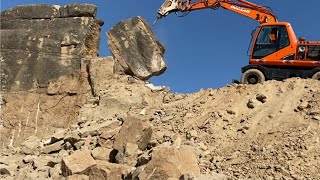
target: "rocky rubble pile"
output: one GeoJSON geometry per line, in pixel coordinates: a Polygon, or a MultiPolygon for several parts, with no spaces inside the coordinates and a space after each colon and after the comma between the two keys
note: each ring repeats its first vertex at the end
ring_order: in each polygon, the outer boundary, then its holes
{"type": "MultiPolygon", "coordinates": [[[[64,179],[73,180],[104,179],[117,180],[121,179],[140,180],[154,179],[167,180],[194,180],[261,179],[265,180],[302,179],[320,179],[320,90],[319,81],[292,78],[284,81],[268,81],[263,84],[251,85],[234,84],[218,89],[209,89],[190,94],[171,93],[167,87],[158,87],[142,80],[163,71],[162,57],[157,59],[156,72],[146,68],[141,72],[149,72],[146,76],[138,76],[133,69],[146,65],[143,60],[132,66],[129,61],[124,64],[119,54],[132,53],[126,44],[134,49],[135,44],[124,37],[119,39],[114,35],[118,28],[121,35],[123,23],[140,25],[138,29],[148,26],[138,17],[133,19],[134,23],[128,20],[122,22],[112,30],[114,57],[97,58],[93,56],[78,62],[80,78],[71,79],[61,76],[47,82],[45,87],[21,92],[2,92],[0,102],[2,113],[0,124],[0,179],[46,179],[59,180],[64,179]],[[117,50],[121,45],[125,50],[117,50]]],[[[154,41],[154,49],[147,52],[159,56],[163,53],[161,45],[154,41]]],[[[135,56],[140,57],[140,51],[134,51],[135,56]]],[[[91,52],[97,52],[94,48],[91,52]]],[[[5,62],[11,59],[5,58],[5,62]]]]}
{"type": "Polygon", "coordinates": [[[80,179],[218,179],[319,179],[320,145],[319,137],[320,93],[319,82],[314,80],[291,79],[284,82],[271,81],[258,85],[233,85],[218,89],[203,90],[193,94],[173,94],[166,91],[154,91],[146,86],[144,82],[136,80],[132,83],[129,76],[121,76],[120,82],[111,84],[108,91],[96,101],[85,105],[81,110],[77,122],[66,129],[56,129],[55,134],[42,138],[31,136],[19,146],[2,150],[0,160],[2,177],[14,179],[80,179]],[[117,97],[120,102],[112,103],[119,107],[119,111],[113,109],[111,113],[105,106],[109,100],[109,96],[117,97]],[[122,108],[118,105],[123,99],[127,99],[122,108]],[[144,101],[139,103],[142,94],[144,101]],[[116,89],[121,91],[111,92],[116,89]]]}

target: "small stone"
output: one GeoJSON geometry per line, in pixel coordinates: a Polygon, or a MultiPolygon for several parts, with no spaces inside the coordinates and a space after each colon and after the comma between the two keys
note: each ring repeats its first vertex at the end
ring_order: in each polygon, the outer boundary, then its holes
{"type": "Polygon", "coordinates": [[[202,142],[201,142],[197,144],[199,145],[198,146],[201,150],[205,151],[209,148],[202,142]]]}
{"type": "Polygon", "coordinates": [[[23,162],[27,164],[28,163],[33,163],[34,161],[38,156],[30,155],[28,155],[23,158],[23,162]]]}
{"type": "Polygon", "coordinates": [[[198,134],[196,130],[191,130],[189,133],[191,137],[193,137],[197,138],[198,136],[198,134]]]}
{"type": "Polygon", "coordinates": [[[247,102],[247,107],[251,109],[255,108],[257,105],[257,100],[255,99],[249,99],[248,104],[247,102]]]}
{"type": "Polygon", "coordinates": [[[313,118],[311,119],[315,120],[320,121],[320,116],[313,116],[313,118]]]}
{"type": "Polygon", "coordinates": [[[49,156],[40,156],[33,160],[33,164],[32,164],[34,169],[36,169],[39,173],[39,171],[46,172],[47,172],[50,167],[48,165],[50,161],[52,164],[52,159],[54,159],[49,156]]]}
{"type": "Polygon", "coordinates": [[[311,106],[308,102],[304,101],[305,102],[301,102],[298,107],[299,110],[302,111],[305,109],[312,107],[311,106]]]}
{"type": "Polygon", "coordinates": [[[236,111],[234,110],[229,109],[228,111],[227,109],[227,113],[231,115],[236,115],[236,111]]]}
{"type": "Polygon", "coordinates": [[[137,166],[141,166],[147,164],[151,159],[151,157],[149,153],[151,152],[146,152],[144,153],[138,157],[137,162],[137,166]]]}
{"type": "Polygon", "coordinates": [[[166,117],[161,117],[161,122],[164,123],[168,122],[173,119],[174,119],[174,116],[164,116],[166,117]]]}
{"type": "Polygon", "coordinates": [[[62,140],[60,141],[59,141],[44,147],[44,148],[41,149],[42,153],[48,154],[52,153],[56,153],[60,151],[62,148],[62,144],[65,142],[62,140]]]}
{"type": "Polygon", "coordinates": [[[8,165],[0,164],[0,178],[2,174],[3,175],[8,176],[13,176],[15,171],[17,167],[13,165],[8,165]]]}
{"type": "Polygon", "coordinates": [[[265,103],[267,99],[266,95],[262,94],[257,94],[256,97],[256,99],[262,103],[265,103]]]}
{"type": "Polygon", "coordinates": [[[61,166],[58,164],[56,165],[52,168],[49,169],[49,174],[51,178],[55,180],[55,179],[57,180],[62,178],[61,174],[62,174],[61,170],[61,166]]]}

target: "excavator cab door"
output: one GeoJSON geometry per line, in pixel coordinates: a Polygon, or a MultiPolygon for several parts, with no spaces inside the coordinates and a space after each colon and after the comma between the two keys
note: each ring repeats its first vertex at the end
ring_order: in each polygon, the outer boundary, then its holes
{"type": "Polygon", "coordinates": [[[252,54],[252,58],[255,59],[260,59],[265,57],[278,51],[279,50],[289,46],[290,43],[287,31],[285,26],[281,25],[269,25],[265,26],[261,26],[255,42],[252,54]]]}

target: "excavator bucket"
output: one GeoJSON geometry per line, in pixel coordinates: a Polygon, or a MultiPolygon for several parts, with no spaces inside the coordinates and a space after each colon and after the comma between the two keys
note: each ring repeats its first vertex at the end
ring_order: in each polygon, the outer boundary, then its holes
{"type": "Polygon", "coordinates": [[[179,9],[178,5],[181,0],[165,0],[165,1],[159,9],[158,12],[158,17],[156,18],[161,19],[161,18],[166,16],[170,13],[174,12],[179,11],[179,9]]]}

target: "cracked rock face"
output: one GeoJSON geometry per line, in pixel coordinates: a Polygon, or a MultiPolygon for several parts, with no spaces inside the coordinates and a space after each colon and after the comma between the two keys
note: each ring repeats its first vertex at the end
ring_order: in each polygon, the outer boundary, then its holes
{"type": "Polygon", "coordinates": [[[12,91],[26,91],[35,88],[42,88],[47,87],[49,81],[54,80],[63,75],[68,76],[79,76],[81,60],[88,57],[96,57],[98,53],[100,27],[104,22],[95,18],[97,9],[95,5],[85,4],[70,4],[63,7],[55,5],[48,5],[40,4],[34,5],[18,6],[1,12],[1,66],[2,70],[1,83],[1,90],[9,92],[12,91]]]}
{"type": "Polygon", "coordinates": [[[139,17],[134,17],[122,21],[112,28],[107,34],[109,40],[108,42],[109,48],[115,58],[117,62],[122,68],[125,73],[131,75],[138,77],[142,80],[146,80],[153,76],[162,74],[166,69],[166,65],[163,58],[163,54],[165,50],[163,46],[159,42],[156,38],[151,29],[147,23],[143,18],[139,17]]]}
{"type": "Polygon", "coordinates": [[[91,95],[88,80],[89,73],[86,69],[86,63],[98,57],[98,49],[100,38],[100,29],[104,22],[96,18],[97,6],[90,4],[70,4],[63,6],[40,4],[18,6],[1,12],[1,31],[0,76],[1,84],[0,92],[3,99],[1,104],[0,133],[0,143],[11,146],[32,134],[40,135],[53,130],[54,128],[65,127],[71,122],[76,119],[77,112],[82,103],[91,95]],[[39,129],[46,127],[45,131],[39,129]],[[15,113],[19,111],[18,115],[15,113]]]}

